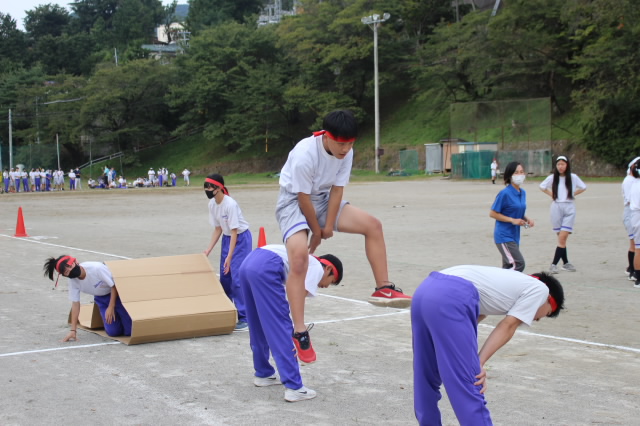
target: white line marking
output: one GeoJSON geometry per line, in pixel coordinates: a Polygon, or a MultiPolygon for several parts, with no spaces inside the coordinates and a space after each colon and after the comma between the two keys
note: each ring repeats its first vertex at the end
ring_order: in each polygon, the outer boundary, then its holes
{"type": "Polygon", "coordinates": [[[56,247],[85,252],[114,257],[129,260],[133,258],[122,256],[106,253],[84,249],[77,248],[55,244],[42,242],[43,241],[29,239],[29,237],[16,237],[9,235],[4,234],[0,234],[0,236],[5,237],[16,240],[26,241],[39,244],[56,247]]]}
{"type": "MultiPolygon", "coordinates": [[[[618,345],[608,344],[601,343],[578,339],[563,337],[549,335],[536,333],[525,331],[517,330],[517,333],[530,336],[539,337],[555,340],[563,341],[572,343],[576,343],[589,346],[594,346],[615,349],[636,353],[640,353],[640,349],[618,345]]],[[[481,327],[493,329],[496,327],[483,324],[479,324],[480,328],[481,327]]]]}
{"type": "Polygon", "coordinates": [[[355,299],[346,298],[338,296],[323,294],[318,294],[318,296],[326,297],[346,301],[367,305],[369,305],[369,302],[359,300],[355,299]]]}
{"type": "Polygon", "coordinates": [[[390,316],[406,313],[410,313],[410,310],[400,310],[400,311],[382,314],[376,315],[358,316],[360,317],[345,318],[333,320],[315,321],[311,321],[317,324],[325,324],[341,322],[345,321],[349,321],[365,319],[381,317],[390,316]]]}
{"type": "Polygon", "coordinates": [[[52,348],[27,351],[16,352],[10,353],[0,354],[0,357],[4,357],[11,356],[37,353],[38,353],[63,350],[67,350],[83,348],[101,346],[105,345],[122,344],[118,341],[114,341],[112,342],[108,342],[95,344],[83,345],[77,345],[65,347],[52,348]]]}

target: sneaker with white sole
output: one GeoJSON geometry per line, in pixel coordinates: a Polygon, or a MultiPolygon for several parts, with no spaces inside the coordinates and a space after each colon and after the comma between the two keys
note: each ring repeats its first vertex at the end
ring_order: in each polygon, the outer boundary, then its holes
{"type": "Polygon", "coordinates": [[[299,389],[295,390],[287,388],[286,387],[284,399],[289,402],[294,402],[312,399],[316,397],[317,393],[313,390],[303,386],[299,389]]]}
{"type": "Polygon", "coordinates": [[[404,294],[401,289],[397,288],[393,283],[389,283],[389,285],[377,288],[371,296],[369,297],[368,302],[374,305],[383,307],[404,308],[411,307],[412,297],[404,294]]]}
{"type": "Polygon", "coordinates": [[[634,288],[639,288],[640,290],[640,279],[639,279],[635,281],[634,288]]]}
{"type": "Polygon", "coordinates": [[[234,329],[234,331],[248,331],[248,325],[246,321],[245,321],[239,320],[241,321],[238,321],[234,329]]]}
{"type": "Polygon", "coordinates": [[[562,267],[563,270],[566,271],[572,272],[576,272],[576,268],[570,263],[565,263],[562,267]]]}
{"type": "Polygon", "coordinates": [[[635,281],[636,279],[633,272],[629,273],[627,278],[628,278],[629,281],[635,281]]]}
{"type": "Polygon", "coordinates": [[[275,385],[280,385],[282,381],[278,380],[278,379],[276,375],[271,376],[263,378],[259,377],[254,377],[254,385],[258,387],[265,387],[275,385]]]}
{"type": "Polygon", "coordinates": [[[551,264],[549,269],[549,273],[552,274],[558,274],[559,272],[557,265],[553,264],[551,264]]]}

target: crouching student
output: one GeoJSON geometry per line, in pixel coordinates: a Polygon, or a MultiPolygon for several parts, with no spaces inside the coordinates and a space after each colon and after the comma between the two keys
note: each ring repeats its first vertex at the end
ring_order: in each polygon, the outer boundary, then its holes
{"type": "MultiPolygon", "coordinates": [[[[285,388],[284,400],[293,402],[316,398],[316,391],[303,386],[296,351],[296,347],[292,338],[293,328],[285,285],[290,270],[286,247],[282,245],[267,245],[253,251],[248,255],[238,271],[238,279],[245,297],[246,314],[249,326],[250,344],[252,350],[255,373],[254,384],[258,387],[283,384],[285,388]],[[273,367],[268,360],[271,352],[280,376],[279,381],[273,367]]],[[[305,281],[307,296],[315,296],[318,288],[326,288],[331,284],[337,285],[343,278],[343,267],[341,261],[333,255],[326,255],[319,257],[309,255],[305,281]]],[[[305,337],[298,336],[299,341],[305,342],[305,337]]],[[[306,332],[306,341],[310,341],[306,332]]]]}
{"type": "Polygon", "coordinates": [[[76,259],[66,254],[57,258],[48,258],[44,265],[44,274],[53,281],[55,272],[59,273],[56,279],[56,288],[60,275],[68,277],[69,299],[72,303],[71,318],[71,330],[63,340],[65,342],[71,340],[77,341],[77,329],[80,310],[80,292],[94,296],[94,301],[98,307],[104,324],[105,332],[110,336],[131,336],[132,320],[122,304],[109,268],[103,262],[88,262],[78,263],[76,259]]]}
{"type": "Polygon", "coordinates": [[[553,276],[540,272],[530,276],[517,271],[493,267],[462,265],[431,273],[415,292],[411,309],[414,361],[414,403],[415,413],[420,425],[441,425],[441,416],[437,404],[441,398],[440,387],[443,383],[452,406],[460,425],[492,425],[492,420],[483,395],[486,389],[486,377],[485,364],[493,354],[510,340],[519,326],[524,323],[528,326],[544,317],[557,317],[564,304],[564,295],[562,286],[553,276]],[[478,353],[477,326],[487,315],[505,315],[487,338],[482,348],[478,353]]]}

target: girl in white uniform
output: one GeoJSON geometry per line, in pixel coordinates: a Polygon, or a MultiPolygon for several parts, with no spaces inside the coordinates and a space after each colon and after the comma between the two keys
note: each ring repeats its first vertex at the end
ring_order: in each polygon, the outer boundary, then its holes
{"type": "Polygon", "coordinates": [[[205,193],[209,200],[209,221],[214,230],[209,244],[204,252],[208,257],[222,234],[222,240],[220,264],[220,282],[227,295],[235,304],[238,314],[238,321],[235,330],[243,330],[247,328],[247,323],[245,305],[243,294],[236,276],[244,260],[252,249],[252,238],[248,223],[244,218],[237,202],[229,196],[222,176],[218,174],[211,174],[205,179],[204,186],[205,193]]]}
{"type": "Polygon", "coordinates": [[[626,270],[626,275],[628,275],[629,280],[635,280],[634,269],[634,260],[635,250],[634,235],[631,220],[631,212],[629,195],[634,182],[636,179],[631,172],[631,168],[640,158],[640,157],[637,157],[629,163],[626,176],[622,183],[622,193],[624,209],[623,212],[623,224],[627,233],[629,241],[628,258],[628,266],[626,270]]]}
{"type": "Polygon", "coordinates": [[[106,333],[110,336],[131,335],[132,321],[128,313],[121,302],[110,270],[103,262],[88,262],[78,263],[76,259],[66,254],[57,258],[48,258],[44,265],[44,274],[53,280],[54,272],[57,272],[56,287],[60,275],[67,277],[69,285],[69,299],[72,303],[71,316],[71,329],[63,341],[77,340],[78,319],[80,311],[80,293],[94,295],[94,301],[98,307],[101,315],[106,333]]]}
{"type": "Polygon", "coordinates": [[[574,197],[585,191],[587,187],[581,179],[575,174],[571,173],[570,161],[564,156],[560,156],[556,158],[556,163],[553,174],[549,175],[540,185],[540,189],[553,199],[550,209],[551,222],[553,230],[558,236],[558,243],[550,269],[550,273],[558,273],[557,264],[561,258],[564,264],[561,269],[575,273],[576,269],[568,260],[566,246],[568,237],[573,231],[576,212],[575,208],[574,197]]]}

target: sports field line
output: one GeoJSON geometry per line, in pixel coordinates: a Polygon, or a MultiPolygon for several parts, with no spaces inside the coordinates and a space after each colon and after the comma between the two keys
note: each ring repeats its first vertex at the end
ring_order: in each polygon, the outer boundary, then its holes
{"type": "MultiPolygon", "coordinates": [[[[608,344],[578,339],[569,338],[549,335],[518,330],[516,333],[525,335],[562,341],[579,344],[587,346],[593,346],[619,350],[634,353],[640,353],[640,349],[626,346],[608,344]]],[[[48,243],[23,237],[19,238],[4,234],[0,234],[1,236],[16,240],[27,241],[34,243],[51,246],[86,252],[119,258],[128,260],[132,258],[112,254],[48,243]]],[[[316,321],[317,324],[332,323],[396,315],[411,312],[408,310],[399,310],[394,312],[377,315],[371,315],[333,320],[320,321],[316,321]]],[[[14,353],[0,354],[0,357],[30,353],[45,352],[55,350],[69,349],[110,344],[116,344],[120,342],[108,342],[99,344],[92,345],[74,346],[66,348],[56,348],[14,353]]],[[[319,294],[321,296],[328,297],[361,304],[368,304],[368,302],[336,296],[319,294]]],[[[494,329],[495,327],[484,324],[479,324],[479,327],[494,329]]]]}
{"type": "Polygon", "coordinates": [[[84,348],[100,346],[118,344],[123,344],[118,341],[110,341],[112,342],[107,342],[95,344],[81,345],[77,345],[65,347],[50,348],[44,349],[40,349],[28,351],[24,351],[8,353],[0,354],[0,357],[4,357],[22,355],[30,354],[47,352],[63,350],[79,349],[84,348]]]}

